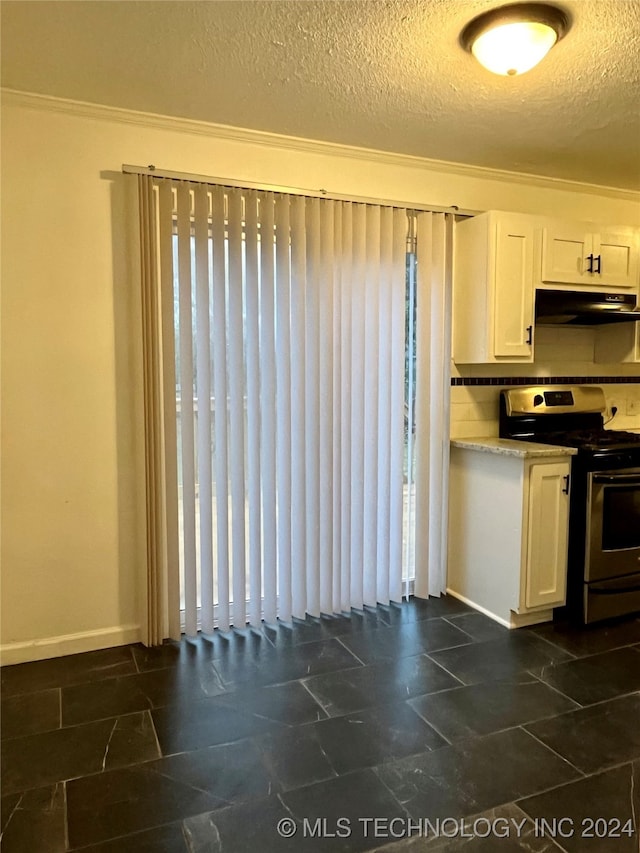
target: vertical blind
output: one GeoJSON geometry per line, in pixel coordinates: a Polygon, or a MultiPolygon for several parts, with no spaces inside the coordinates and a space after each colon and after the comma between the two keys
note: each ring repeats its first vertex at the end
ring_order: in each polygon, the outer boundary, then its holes
{"type": "Polygon", "coordinates": [[[415,536],[414,570],[416,596],[440,595],[446,588],[448,526],[450,415],[450,375],[452,318],[453,223],[452,216],[421,213],[416,218],[416,259],[418,273],[416,277],[416,378],[415,407],[416,431],[414,472],[416,524],[410,527],[415,536]]]}
{"type": "MultiPolygon", "coordinates": [[[[413,483],[417,473],[440,476],[423,461],[442,454],[443,435],[430,450],[425,429],[421,454],[413,417],[426,407],[413,371],[426,357],[415,345],[412,322],[433,326],[434,306],[429,305],[431,282],[416,272],[416,253],[408,253],[408,223],[416,220],[403,209],[139,176],[143,228],[151,237],[143,270],[143,293],[156,288],[161,305],[147,305],[146,314],[157,310],[158,324],[148,321],[145,370],[151,390],[155,386],[157,435],[147,433],[148,443],[162,446],[160,455],[147,452],[147,462],[161,473],[146,486],[157,494],[147,509],[160,517],[151,567],[148,594],[169,613],[167,634],[178,636],[180,610],[186,634],[295,617],[336,613],[402,599],[403,583],[418,560],[414,525],[421,513],[413,483]],[[424,289],[423,318],[408,303],[407,281],[414,295],[424,289]]],[[[429,213],[418,230],[430,234],[429,253],[445,247],[445,216],[438,216],[435,241],[429,213]]]]}

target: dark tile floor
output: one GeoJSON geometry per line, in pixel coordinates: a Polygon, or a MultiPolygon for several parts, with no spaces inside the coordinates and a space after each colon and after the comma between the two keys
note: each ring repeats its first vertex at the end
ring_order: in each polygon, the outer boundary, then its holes
{"type": "Polygon", "coordinates": [[[90,853],[282,853],[379,850],[401,853],[475,851],[638,853],[640,824],[640,619],[580,631],[555,625],[510,632],[449,597],[353,613],[351,617],[327,618],[208,636],[151,650],[135,645],[2,669],[2,850],[6,853],[53,853],[79,849],[90,853]],[[289,838],[277,833],[278,822],[294,832],[289,838]]]}

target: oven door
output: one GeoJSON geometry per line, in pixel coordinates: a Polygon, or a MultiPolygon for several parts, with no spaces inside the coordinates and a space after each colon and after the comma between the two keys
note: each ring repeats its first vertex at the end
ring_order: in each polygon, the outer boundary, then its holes
{"type": "Polygon", "coordinates": [[[640,468],[626,469],[590,473],[588,486],[585,581],[589,583],[640,572],[640,468]]]}

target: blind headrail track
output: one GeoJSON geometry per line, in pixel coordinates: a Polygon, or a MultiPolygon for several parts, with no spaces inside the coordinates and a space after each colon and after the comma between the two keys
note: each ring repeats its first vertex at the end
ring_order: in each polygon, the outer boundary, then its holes
{"type": "Polygon", "coordinates": [[[288,194],[314,198],[319,198],[375,205],[385,207],[402,208],[408,211],[422,211],[446,213],[451,213],[458,217],[470,217],[476,215],[482,211],[459,208],[456,204],[448,207],[433,205],[422,205],[411,202],[394,201],[371,197],[341,194],[332,192],[326,189],[310,189],[280,185],[233,180],[197,174],[158,169],[154,165],[142,166],[123,164],[122,169],[123,174],[148,175],[164,179],[179,181],[189,181],[202,184],[288,194]]]}

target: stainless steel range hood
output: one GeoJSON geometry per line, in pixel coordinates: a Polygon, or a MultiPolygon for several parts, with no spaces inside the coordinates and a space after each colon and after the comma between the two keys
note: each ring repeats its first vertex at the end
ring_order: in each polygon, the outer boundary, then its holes
{"type": "Polygon", "coordinates": [[[558,324],[587,326],[640,320],[640,310],[638,310],[636,297],[632,294],[620,293],[598,293],[551,290],[537,290],[535,305],[535,322],[540,325],[558,325],[558,324]]]}

